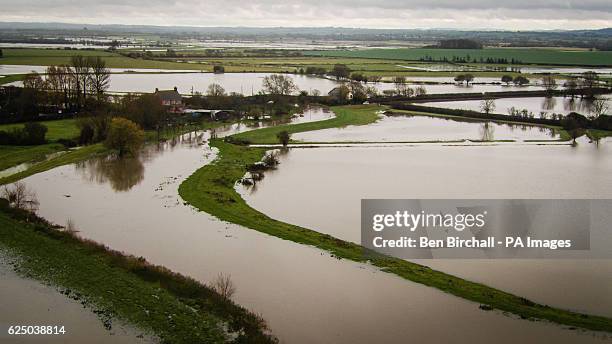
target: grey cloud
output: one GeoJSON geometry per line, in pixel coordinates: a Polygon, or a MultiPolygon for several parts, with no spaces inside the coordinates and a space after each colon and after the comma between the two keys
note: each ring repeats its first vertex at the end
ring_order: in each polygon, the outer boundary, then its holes
{"type": "Polygon", "coordinates": [[[380,1],[364,0],[315,0],[311,1],[289,0],[284,1],[272,0],[210,0],[206,1],[192,0],[85,0],[78,1],[60,0],[34,0],[8,1],[0,0],[0,21],[61,21],[96,24],[102,23],[169,25],[232,26],[332,26],[408,28],[415,27],[496,27],[526,29],[539,28],[544,29],[612,26],[612,0],[563,1],[541,0],[518,0],[508,1],[474,0],[459,1],[447,0],[384,0],[380,1]]]}

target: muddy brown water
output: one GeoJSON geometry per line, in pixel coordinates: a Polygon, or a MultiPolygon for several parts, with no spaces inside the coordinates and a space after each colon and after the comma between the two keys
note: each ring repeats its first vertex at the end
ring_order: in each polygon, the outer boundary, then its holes
{"type": "MultiPolygon", "coordinates": [[[[542,97],[530,97],[525,98],[507,98],[495,99],[495,109],[491,112],[505,115],[509,115],[509,111],[513,106],[516,110],[521,111],[525,109],[539,119],[541,111],[547,113],[549,119],[552,113],[566,115],[572,112],[577,112],[586,115],[591,114],[592,108],[592,101],[584,99],[567,97],[552,97],[548,98],[542,97]]],[[[471,110],[480,112],[482,102],[478,100],[464,100],[462,101],[432,102],[419,104],[419,105],[445,108],[471,110]]]]}
{"type": "Polygon", "coordinates": [[[159,341],[140,331],[124,326],[114,319],[111,330],[107,330],[97,315],[87,308],[83,307],[79,301],[72,300],[52,287],[41,284],[37,281],[17,275],[8,264],[9,258],[4,252],[0,252],[0,329],[4,332],[0,334],[0,342],[5,343],[126,343],[155,343],[159,341]],[[8,327],[16,325],[47,326],[63,326],[65,333],[52,335],[10,335],[4,331],[8,331],[8,327]]]}
{"type": "MultiPolygon", "coordinates": [[[[238,188],[251,206],[276,219],[310,228],[355,242],[360,242],[360,199],[368,198],[605,198],[612,196],[612,141],[600,143],[599,147],[582,140],[578,147],[563,145],[526,145],[460,146],[420,145],[412,147],[370,147],[294,149],[280,156],[280,165],[277,170],[268,172],[263,180],[253,188],[238,188]]],[[[440,270],[512,292],[542,303],[589,313],[612,316],[612,260],[478,260],[424,260],[419,262],[440,270]]]]}
{"type": "MultiPolygon", "coordinates": [[[[368,265],[337,259],[322,251],[218,220],[183,203],[177,192],[178,185],[197,169],[213,160],[217,153],[207,145],[208,133],[191,134],[177,140],[146,148],[138,162],[124,163],[118,169],[99,166],[113,162],[91,162],[64,166],[26,178],[25,183],[37,192],[40,203],[39,214],[55,223],[65,224],[69,218],[75,223],[81,236],[95,240],[115,249],[139,256],[206,283],[222,272],[230,275],[238,288],[233,300],[265,318],[276,335],[285,343],[400,343],[408,341],[427,343],[453,342],[468,343],[498,342],[503,343],[555,341],[559,343],[602,342],[603,335],[573,331],[549,323],[524,321],[495,312],[481,311],[476,304],[377,270],[368,265]]],[[[294,202],[284,190],[277,195],[288,203],[294,202]]],[[[284,157],[281,175],[290,163],[284,157]]],[[[320,210],[314,206],[312,214],[320,210]]]]}

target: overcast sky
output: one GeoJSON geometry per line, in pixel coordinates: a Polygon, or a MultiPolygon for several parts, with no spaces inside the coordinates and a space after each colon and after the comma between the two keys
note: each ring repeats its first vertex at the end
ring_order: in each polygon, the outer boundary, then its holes
{"type": "Polygon", "coordinates": [[[281,26],[301,27],[308,26],[330,26],[376,28],[458,28],[463,29],[496,28],[517,30],[534,29],[572,29],[612,27],[612,0],[464,0],[313,0],[309,1],[295,0],[84,0],[77,1],[62,0],[0,0],[0,21],[41,22],[57,22],[95,24],[187,25],[192,26],[256,26],[260,27],[281,26]]]}

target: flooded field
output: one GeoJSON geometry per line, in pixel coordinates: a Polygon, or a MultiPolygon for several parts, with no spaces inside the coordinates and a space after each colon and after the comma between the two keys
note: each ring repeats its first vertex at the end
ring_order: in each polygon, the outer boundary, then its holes
{"type": "MultiPolygon", "coordinates": [[[[309,228],[354,242],[360,242],[360,200],[364,198],[584,198],[609,198],[612,194],[612,142],[608,140],[597,147],[584,141],[577,147],[562,145],[538,146],[516,144],[495,146],[454,146],[431,145],[408,147],[370,147],[293,149],[282,156],[278,170],[266,172],[266,177],[253,188],[239,187],[240,191],[251,206],[276,219],[309,228]]],[[[560,307],[608,316],[612,315],[612,294],[608,293],[612,281],[612,262],[589,260],[425,260],[420,262],[438,269],[527,297],[535,301],[560,307]]]]}
{"type": "MultiPolygon", "coordinates": [[[[139,158],[129,159],[120,162],[107,158],[94,159],[80,164],[63,166],[25,179],[27,185],[37,191],[40,204],[39,214],[53,222],[63,224],[70,218],[76,225],[81,236],[101,242],[112,248],[143,257],[150,261],[205,282],[209,281],[220,272],[230,274],[238,290],[234,298],[237,302],[262,315],[283,343],[348,343],[403,342],[408,338],[423,343],[455,342],[470,343],[504,343],[554,341],[560,343],[602,343],[602,335],[572,331],[548,323],[523,321],[497,313],[479,310],[478,305],[376,270],[367,265],[336,259],[319,250],[223,222],[183,204],[177,192],[178,185],[197,168],[212,161],[217,153],[206,144],[209,132],[187,134],[179,139],[145,148],[139,158]],[[439,331],[440,328],[451,328],[464,333],[459,340],[454,331],[439,331]]],[[[217,132],[220,136],[247,128],[231,127],[217,132]]]]}
{"type": "MultiPolygon", "coordinates": [[[[542,97],[529,97],[527,98],[509,98],[495,99],[495,106],[494,113],[503,114],[508,114],[509,109],[513,107],[518,111],[526,110],[534,114],[537,118],[541,112],[545,112],[551,116],[553,113],[566,115],[572,112],[578,112],[587,115],[591,112],[592,101],[578,98],[572,99],[568,97],[552,97],[548,98],[542,97]]],[[[421,103],[418,105],[457,109],[462,109],[476,111],[481,111],[481,101],[477,100],[466,100],[464,101],[432,102],[426,103],[421,103]]]]}
{"type": "MultiPolygon", "coordinates": [[[[257,94],[263,90],[262,83],[264,78],[272,73],[228,73],[222,74],[189,72],[184,74],[179,71],[167,70],[125,69],[112,69],[111,81],[109,91],[119,93],[127,92],[148,93],[154,92],[155,88],[164,89],[171,89],[176,87],[181,94],[189,95],[193,92],[206,92],[208,86],[213,83],[220,84],[228,93],[235,92],[248,96],[257,94]],[[135,73],[124,73],[130,71],[135,73]]],[[[491,84],[489,83],[500,81],[493,78],[482,78],[482,84],[474,84],[466,85],[453,83],[451,78],[429,77],[408,78],[416,83],[409,84],[412,88],[423,86],[429,94],[458,93],[475,93],[526,90],[542,90],[539,85],[522,86],[491,84]],[[442,84],[427,84],[421,85],[422,82],[437,82],[442,84]]],[[[311,92],[317,90],[324,95],[342,83],[334,80],[313,76],[290,74],[299,90],[311,92]]],[[[44,73],[46,66],[32,66],[0,65],[0,74],[20,74],[33,72],[44,73]]],[[[380,82],[378,83],[368,83],[364,85],[374,87],[380,91],[396,89],[392,82],[380,82]]],[[[18,81],[8,85],[22,86],[22,82],[18,81]]]]}
{"type": "Polygon", "coordinates": [[[438,117],[416,116],[383,116],[375,123],[364,126],[350,126],[342,128],[334,128],[294,134],[291,139],[306,142],[400,142],[433,141],[480,140],[484,141],[505,140],[523,141],[528,140],[555,140],[560,138],[552,129],[541,127],[484,122],[449,119],[438,117]]]}

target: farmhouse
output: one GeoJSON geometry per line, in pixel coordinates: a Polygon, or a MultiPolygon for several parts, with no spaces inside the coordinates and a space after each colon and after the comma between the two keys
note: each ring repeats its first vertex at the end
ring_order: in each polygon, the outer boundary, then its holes
{"type": "Polygon", "coordinates": [[[162,105],[167,108],[170,113],[178,114],[182,114],[184,110],[184,106],[182,97],[175,86],[173,90],[163,90],[155,89],[155,94],[160,100],[162,105]]]}

